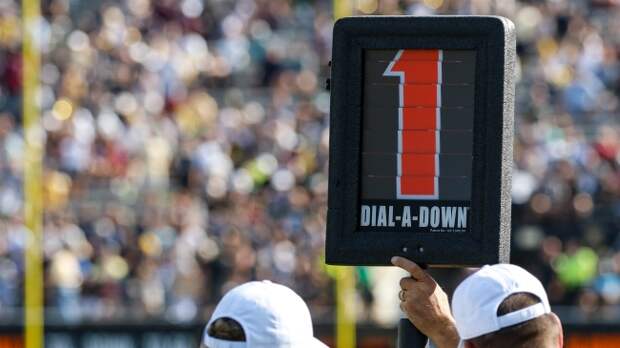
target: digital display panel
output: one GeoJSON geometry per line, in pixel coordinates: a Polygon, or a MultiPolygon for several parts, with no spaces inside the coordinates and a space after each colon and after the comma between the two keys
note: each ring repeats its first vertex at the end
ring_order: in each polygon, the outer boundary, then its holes
{"type": "Polygon", "coordinates": [[[413,232],[467,232],[471,199],[472,177],[473,123],[474,113],[476,52],[471,50],[413,49],[395,50],[364,50],[364,57],[360,198],[359,231],[403,230],[413,232]]]}

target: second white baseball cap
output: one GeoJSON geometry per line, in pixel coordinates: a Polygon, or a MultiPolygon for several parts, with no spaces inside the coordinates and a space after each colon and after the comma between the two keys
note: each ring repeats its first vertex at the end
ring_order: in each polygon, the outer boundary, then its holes
{"type": "Polygon", "coordinates": [[[208,335],[208,330],[205,330],[203,341],[207,347],[212,348],[326,348],[327,346],[313,336],[313,328],[310,313],[306,304],[301,297],[288,287],[268,281],[253,281],[238,286],[229,291],[219,302],[207,325],[207,329],[215,319],[227,317],[236,320],[242,327],[246,336],[246,342],[234,342],[222,340],[208,335]]]}
{"type": "Polygon", "coordinates": [[[551,312],[547,295],[543,286],[537,278],[519,266],[508,264],[499,264],[490,266],[485,266],[464,280],[455,290],[452,301],[452,311],[461,340],[465,340],[477,337],[497,331],[503,328],[519,324],[551,312]],[[528,293],[537,297],[541,302],[510,313],[498,316],[497,312],[500,305],[507,297],[517,293],[528,293]]]}

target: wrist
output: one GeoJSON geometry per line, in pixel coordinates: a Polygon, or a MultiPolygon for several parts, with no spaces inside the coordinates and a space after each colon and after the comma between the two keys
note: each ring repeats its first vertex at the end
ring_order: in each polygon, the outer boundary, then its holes
{"type": "Polygon", "coordinates": [[[429,334],[429,337],[433,342],[437,348],[455,348],[459,345],[460,338],[456,329],[455,323],[452,318],[446,318],[445,322],[439,326],[440,329],[431,336],[429,334]]]}

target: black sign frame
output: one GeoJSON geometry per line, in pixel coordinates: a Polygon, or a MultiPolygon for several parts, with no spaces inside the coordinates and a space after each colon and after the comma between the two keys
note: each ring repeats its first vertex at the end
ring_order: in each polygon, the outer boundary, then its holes
{"type": "Polygon", "coordinates": [[[336,22],[334,28],[331,73],[331,96],[329,186],[326,249],[327,264],[352,265],[390,265],[390,257],[400,255],[431,266],[472,266],[509,261],[510,239],[511,180],[514,100],[515,32],[513,23],[503,17],[483,16],[440,16],[422,17],[400,16],[345,17],[336,22]],[[358,227],[360,215],[360,184],[363,89],[363,57],[365,49],[421,49],[476,50],[474,135],[472,176],[470,233],[450,233],[360,232],[358,227]]]}

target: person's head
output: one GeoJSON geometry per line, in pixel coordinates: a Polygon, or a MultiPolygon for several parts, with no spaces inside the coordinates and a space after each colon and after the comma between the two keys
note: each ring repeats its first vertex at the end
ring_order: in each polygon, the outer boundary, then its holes
{"type": "Polygon", "coordinates": [[[313,336],[313,329],[309,311],[304,301],[293,291],[287,287],[267,281],[253,281],[238,286],[229,291],[219,302],[206,327],[203,338],[203,347],[212,348],[320,348],[328,347],[313,336]]]}
{"type": "Polygon", "coordinates": [[[518,348],[533,347],[548,348],[563,347],[563,334],[561,324],[557,316],[551,312],[547,296],[543,286],[538,279],[523,269],[515,265],[505,264],[484,267],[464,280],[455,290],[452,301],[452,309],[456,324],[457,330],[462,341],[461,346],[467,348],[518,348]]]}

